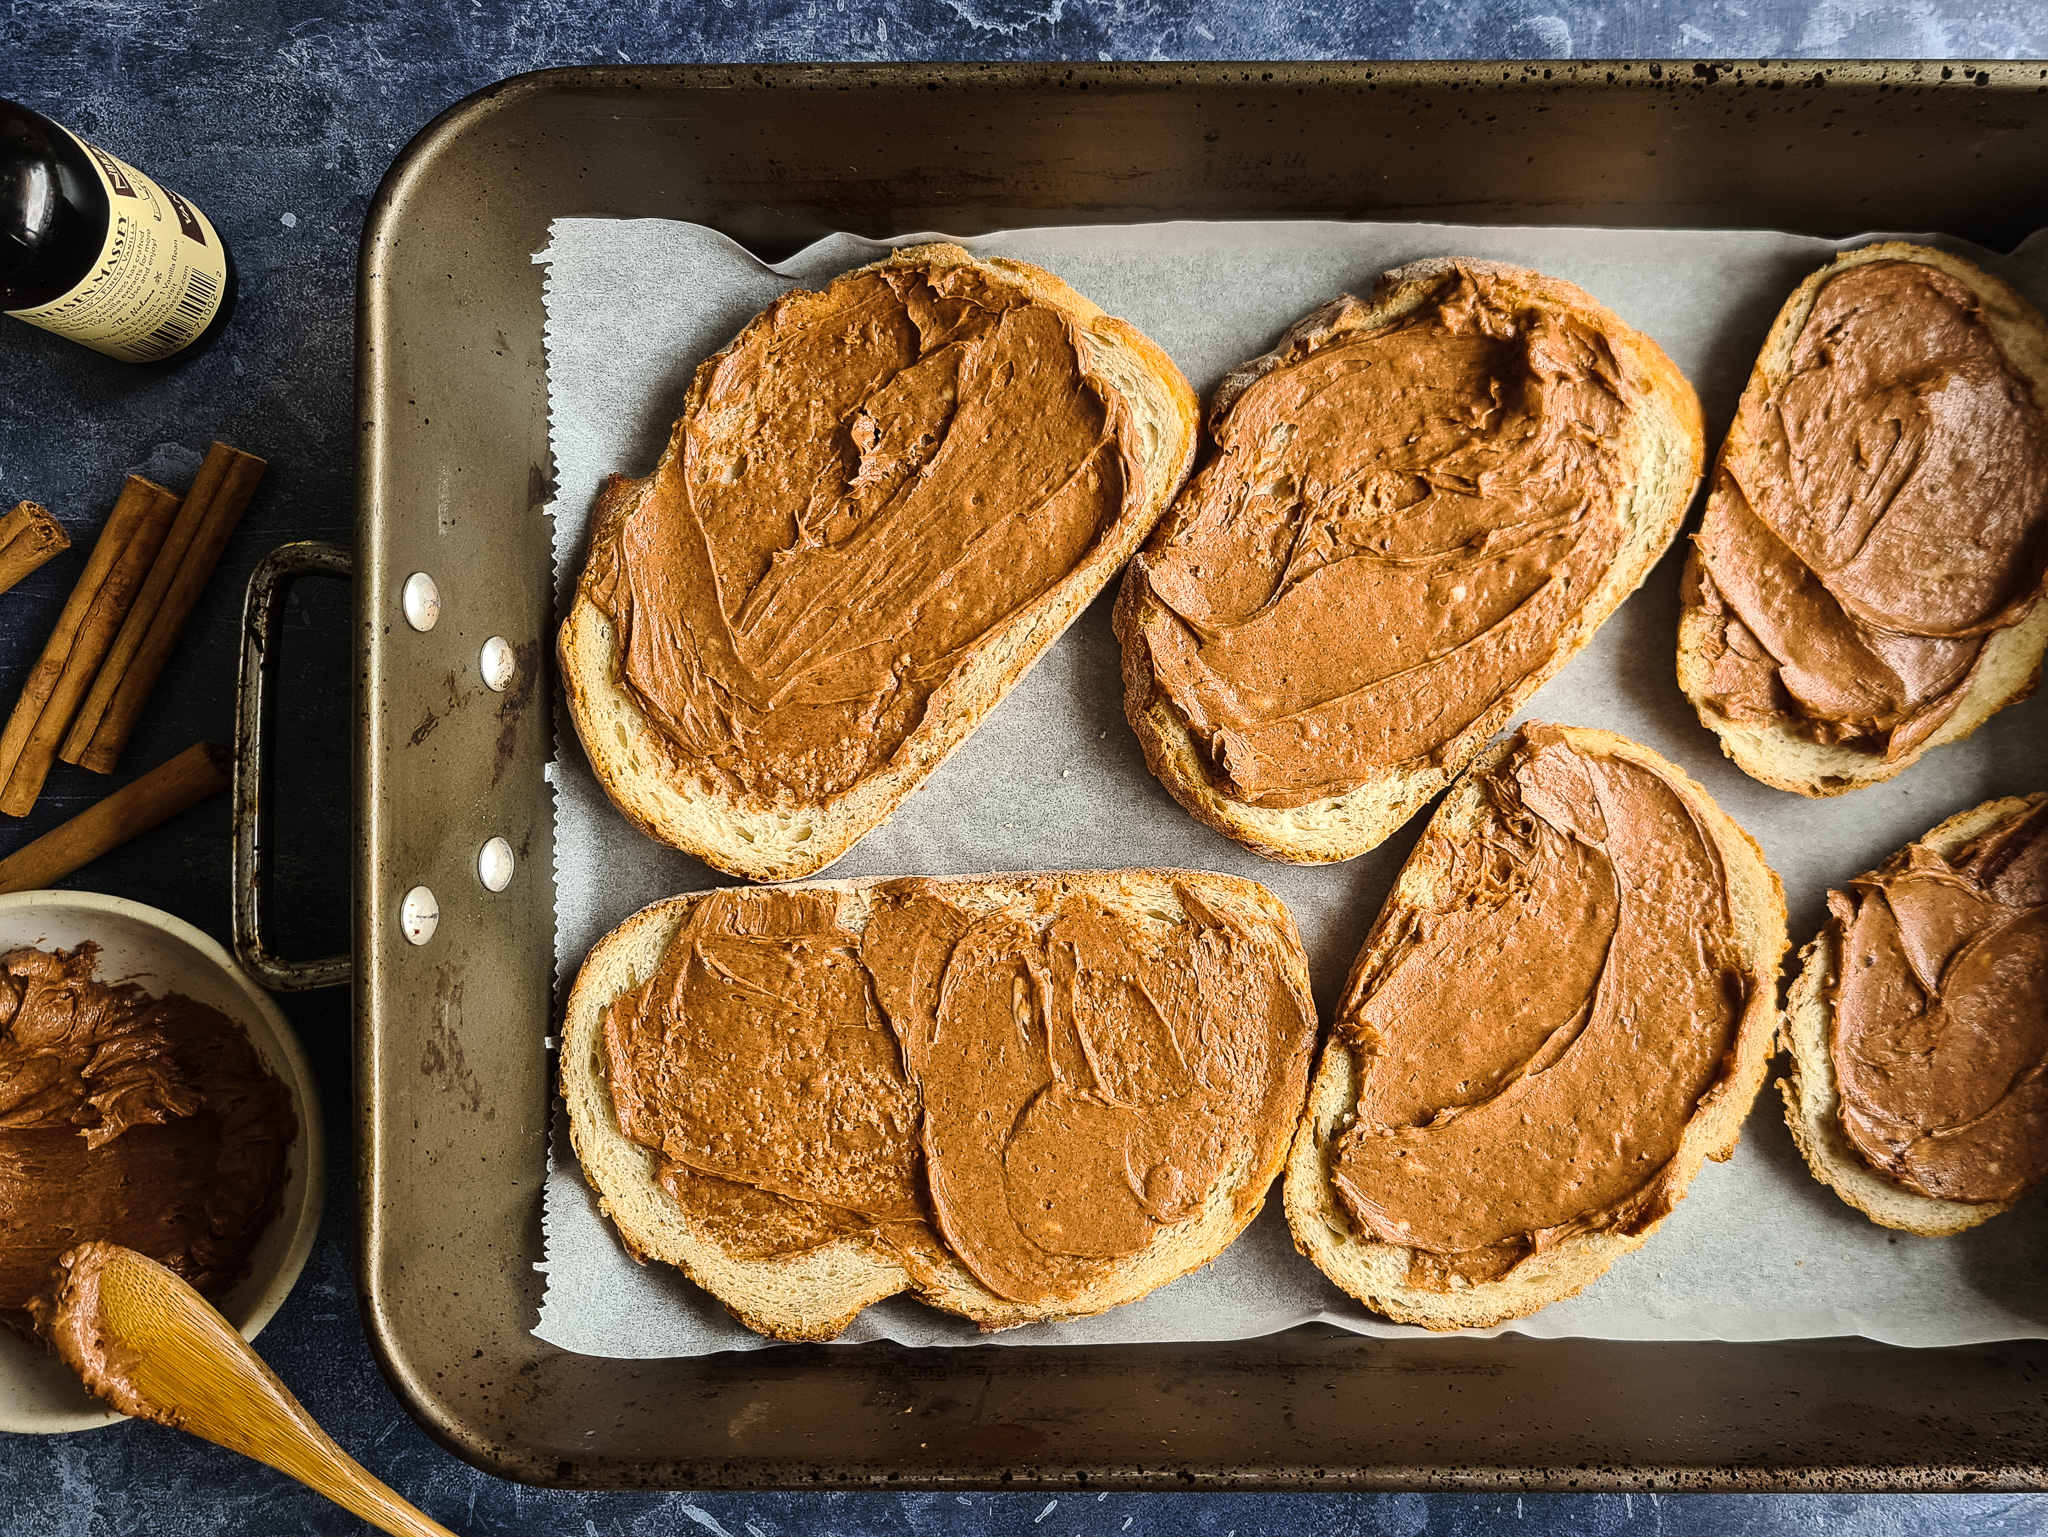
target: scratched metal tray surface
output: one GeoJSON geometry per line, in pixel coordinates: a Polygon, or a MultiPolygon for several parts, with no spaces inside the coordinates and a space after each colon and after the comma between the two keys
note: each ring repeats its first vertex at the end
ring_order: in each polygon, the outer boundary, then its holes
{"type": "Polygon", "coordinates": [[[583,68],[520,76],[469,98],[438,118],[396,160],[367,221],[360,268],[356,960],[361,1298],[379,1360],[412,1413],[458,1456],[515,1480],[581,1486],[1944,1489],[2041,1488],[2048,1479],[2048,1344],[1905,1350],[1852,1339],[1745,1345],[1498,1340],[1373,1341],[1313,1327],[1244,1343],[1033,1350],[790,1347],[735,1356],[632,1362],[571,1356],[536,1341],[542,1162],[551,1096],[552,849],[545,769],[552,729],[549,483],[541,270],[530,262],[556,215],[663,216],[705,222],[775,260],[821,235],[1197,217],[1433,218],[1464,222],[1769,227],[1838,238],[1871,228],[1943,230],[2004,249],[2041,222],[2048,203],[2048,66],[2011,63],[1642,63],[583,68]],[[418,571],[439,585],[440,620],[420,632],[402,614],[402,584],[418,571]],[[401,933],[401,905],[417,885],[436,894],[439,926],[423,946],[401,933]],[[503,693],[484,686],[478,657],[492,636],[510,641],[519,666],[503,693]],[[494,894],[478,878],[479,849],[498,836],[515,850],[512,883],[494,894]]]}

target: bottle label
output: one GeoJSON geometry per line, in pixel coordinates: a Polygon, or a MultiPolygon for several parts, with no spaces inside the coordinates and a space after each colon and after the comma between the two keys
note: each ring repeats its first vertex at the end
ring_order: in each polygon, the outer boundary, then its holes
{"type": "Polygon", "coordinates": [[[146,363],[166,357],[192,343],[214,319],[226,295],[226,256],[217,233],[200,209],[127,164],[72,133],[93,164],[109,199],[109,225],[101,253],[88,273],[73,289],[46,305],[6,313],[122,360],[146,363]]]}

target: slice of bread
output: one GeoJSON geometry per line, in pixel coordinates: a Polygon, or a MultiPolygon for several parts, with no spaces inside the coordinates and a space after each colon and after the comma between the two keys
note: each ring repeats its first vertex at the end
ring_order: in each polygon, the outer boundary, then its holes
{"type": "MultiPolygon", "coordinates": [[[[1845,1201],[1883,1226],[1930,1237],[1953,1236],[2016,1206],[2021,1197],[2002,1202],[1973,1203],[1936,1199],[1908,1190],[1874,1172],[1853,1147],[1840,1121],[1839,1085],[1828,1043],[1831,1020],[1829,985],[1838,961],[1836,926],[1832,920],[1800,953],[1801,969],[1789,989],[1782,1034],[1791,1066],[1779,1084],[1788,1125],[1812,1173],[1845,1201]]],[[[1916,842],[1946,858],[1983,833],[2027,811],[2034,802],[2028,798],[2008,797],[1987,802],[1949,818],[1916,842]]]]}
{"type": "MultiPolygon", "coordinates": [[[[1605,731],[1532,725],[1477,758],[1438,808],[1361,950],[1310,1088],[1308,1109],[1289,1156],[1284,1199],[1296,1246],[1345,1291],[1392,1319],[1438,1330],[1489,1326],[1528,1314],[1583,1289],[1655,1230],[1707,1158],[1727,1159],[1766,1073],[1776,1020],[1776,971],[1786,947],[1783,889],[1753,840],[1683,773],[1652,751],[1605,731]],[[1375,1034],[1363,1024],[1375,992],[1389,980],[1402,956],[1428,940],[1430,927],[1456,913],[1501,911],[1509,880],[1477,853],[1488,830],[1515,838],[1494,797],[1515,772],[1526,745],[1553,733],[1579,758],[1623,760],[1651,771],[1672,793],[1718,854],[1734,932],[1718,936],[1673,935],[1674,940],[1694,939],[1703,958],[1713,950],[1741,976],[1746,995],[1733,1043],[1686,1122],[1669,1162],[1637,1190],[1652,1192],[1617,1228],[1593,1226],[1539,1243],[1494,1279],[1450,1278],[1446,1286],[1419,1284],[1410,1269],[1418,1250],[1381,1239],[1353,1221],[1332,1181],[1338,1144],[1357,1119],[1367,1060],[1398,1030],[1408,1038],[1437,1040],[1438,1061],[1463,1071],[1473,1067],[1469,1056],[1450,1056],[1463,1021],[1402,1015],[1375,1034]]],[[[1485,1097],[1469,1105],[1440,1109],[1430,1129],[1489,1107],[1485,1097]]],[[[1566,1059],[1531,1059],[1519,1082],[1532,1083],[1566,1059]]],[[[1645,1074],[1669,1073],[1662,1060],[1639,1064],[1645,1074]]],[[[1512,1082],[1495,1096],[1503,1102],[1519,1086],[1512,1082]]]]}
{"type": "MultiPolygon", "coordinates": [[[[1895,756],[1807,739],[1780,719],[1736,720],[1713,705],[1710,678],[1720,622],[1702,594],[1706,566],[1696,548],[1686,564],[1677,657],[1677,678],[1705,726],[1717,733],[1724,753],[1751,776],[1768,785],[1816,798],[1836,795],[1899,775],[1930,748],[1966,738],[1998,711],[2034,693],[2048,636],[2048,604],[2036,599],[2022,619],[1989,635],[1973,678],[1948,719],[1895,756]]],[[[1728,495],[1728,461],[1747,450],[1755,436],[1745,417],[1786,382],[1799,340],[1824,286],[1846,271],[1875,262],[1920,262],[1964,283],[1980,300],[1985,322],[2008,363],[2029,384],[2036,409],[2048,408],[2048,320],[2011,286],[1956,255],[1904,242],[1882,242],[1842,254],[1806,279],[1784,303],[1759,354],[1734,423],[1717,456],[1705,518],[1711,525],[1728,495]]]]}
{"type": "MultiPolygon", "coordinates": [[[[1446,786],[1539,688],[1560,670],[1652,568],[1674,538],[1699,482],[1705,452],[1700,410],[1694,390],[1659,347],[1574,285],[1523,268],[1456,258],[1419,261],[1384,273],[1367,301],[1342,294],[1295,323],[1273,352],[1240,366],[1218,388],[1207,415],[1211,431],[1225,446],[1192,480],[1126,574],[1114,618],[1123,653],[1126,712],[1156,778],[1197,818],[1263,856],[1299,864],[1346,860],[1376,847],[1446,786]],[[1622,529],[1609,563],[1588,586],[1566,597],[1554,631],[1554,649],[1491,701],[1469,701],[1480,713],[1422,755],[1370,768],[1355,781],[1295,804],[1259,803],[1238,794],[1198,742],[1182,709],[1170,699],[1149,637],[1181,624],[1151,585],[1155,566],[1200,517],[1205,501],[1241,496],[1257,445],[1227,446],[1233,413],[1262,380],[1303,363],[1330,346],[1399,327],[1430,300],[1475,277],[1505,303],[1544,321],[1566,321],[1597,333],[1612,356],[1623,399],[1615,452],[1618,470],[1614,509],[1622,529]]],[[[1257,468],[1279,480],[1288,466],[1284,448],[1257,468]]],[[[1339,644],[1370,647],[1373,634],[1343,636],[1339,644]]]]}
{"type": "MultiPolygon", "coordinates": [[[[792,291],[750,322],[724,351],[702,363],[659,467],[642,479],[610,478],[592,514],[588,561],[557,646],[570,713],[597,777],[623,813],[644,832],[731,874],[759,880],[799,879],[829,865],[913,793],[1091,601],[1154,525],[1187,473],[1195,443],[1198,403],[1165,351],[1129,325],[1108,315],[1046,271],[1016,261],[976,259],[957,246],[937,244],[901,250],[818,293],[792,291]],[[1122,509],[1089,543],[1080,562],[1019,607],[997,616],[976,640],[936,661],[904,659],[897,665],[943,669],[904,737],[880,764],[870,763],[851,782],[820,796],[732,783],[664,735],[621,681],[621,641],[607,612],[591,597],[591,583],[635,513],[658,495],[681,495],[684,455],[726,455],[726,480],[744,474],[749,451],[759,457],[762,424],[741,411],[706,413],[715,378],[724,360],[826,315],[839,286],[869,273],[919,272],[945,282],[948,271],[965,268],[1000,292],[1054,308],[1065,318],[1083,356],[1083,375],[1108,407],[1109,432],[1125,469],[1122,509]],[[691,448],[691,433],[701,429],[703,447],[691,448]]],[[[819,548],[808,531],[774,559],[797,561],[819,548]]],[[[858,731],[820,749],[844,757],[863,753],[858,731]]],[[[816,423],[793,419],[781,430],[815,437],[816,423]]],[[[844,503],[857,481],[821,494],[844,503]]],[[[867,418],[830,429],[858,435],[867,418]]]]}
{"type": "Polygon", "coordinates": [[[1280,901],[1253,881],[1215,874],[1164,869],[898,881],[814,882],[778,889],[831,894],[840,928],[860,935],[882,901],[917,885],[980,919],[993,916],[1041,929],[1076,903],[1092,903],[1131,921],[1158,945],[1200,934],[1220,917],[1254,938],[1275,1006],[1299,1018],[1266,1065],[1267,1098],[1252,1136],[1235,1145],[1208,1188],[1187,1194],[1191,1215],[1158,1224],[1145,1248],[1093,1265],[1085,1288],[1052,1300],[1019,1302],[989,1290],[945,1244],[920,1159],[921,1221],[862,1222],[852,1213],[817,1212],[817,1233],[779,1253],[749,1252],[699,1213],[688,1212],[660,1184],[658,1156],[623,1132],[611,1090],[604,1024],[613,1001],[654,975],[672,941],[706,893],[677,897],[644,908],[592,947],[569,997],[561,1041],[561,1092],[568,1103],[572,1140],[587,1176],[630,1254],[675,1265],[753,1330],[781,1340],[826,1340],[839,1335],[865,1305],[903,1291],[992,1330],[1038,1321],[1089,1316],[1137,1298],[1215,1259],[1260,1210],[1299,1116],[1316,1027],[1305,958],[1292,919],[1280,901]]]}

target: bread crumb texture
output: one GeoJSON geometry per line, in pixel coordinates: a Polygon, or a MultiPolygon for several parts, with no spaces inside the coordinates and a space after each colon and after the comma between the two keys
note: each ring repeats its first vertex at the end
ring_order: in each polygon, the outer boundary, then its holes
{"type": "Polygon", "coordinates": [[[594,508],[587,561],[558,643],[569,709],[595,773],[621,811],[645,832],[736,876],[791,880],[821,870],[891,812],[952,752],[1127,560],[1179,488],[1193,450],[1196,402],[1184,379],[1159,347],[1040,269],[937,244],[902,251],[816,291],[787,293],[699,369],[659,464],[646,478],[611,477],[594,508]]]}
{"type": "Polygon", "coordinates": [[[1208,413],[1216,450],[1127,572],[1116,611],[1130,720],[1156,776],[1197,817],[1265,856],[1308,864],[1349,858],[1375,847],[1446,786],[1529,697],[1577,652],[1668,548],[1698,481],[1704,450],[1697,398],[1663,351],[1577,288],[1526,269],[1452,259],[1387,272],[1368,301],[1342,295],[1298,322],[1274,352],[1245,365],[1223,383],[1208,413]]]}
{"type": "Polygon", "coordinates": [[[1760,782],[1813,797],[1830,796],[1895,777],[1930,748],[1967,737],[1995,712],[2033,693],[2048,635],[2048,441],[2048,321],[2011,287],[1960,258],[1930,248],[1889,241],[1845,253],[1806,280],[1787,301],[1766,339],[1713,472],[1709,501],[1684,580],[1677,667],[1680,684],[1729,757],[1760,782]]]}
{"type": "Polygon", "coordinates": [[[831,1339],[867,1304],[903,1290],[991,1329],[1103,1312],[1214,1259],[1259,1211],[1302,1107],[1316,1025],[1299,938],[1284,907],[1258,884],[1219,875],[1150,870],[938,880],[913,878],[701,893],[646,908],[593,947],[576,981],[565,1022],[562,1082],[580,1161],[631,1252],[679,1266],[752,1329],[782,1339],[831,1339]]]}
{"type": "Polygon", "coordinates": [[[1775,971],[1786,946],[1782,890],[1754,843],[1692,781],[1656,754],[1612,733],[1531,723],[1473,763],[1431,820],[1355,963],[1289,1159],[1285,1203],[1297,1246],[1349,1293],[1390,1318],[1438,1329],[1485,1326],[1522,1316],[1582,1289],[1649,1236],[1679,1201],[1704,1159],[1728,1157],[1765,1074],[1775,1021],[1775,971]]]}
{"type": "Polygon", "coordinates": [[[1779,1084],[1793,1136],[1814,1175],[1878,1224],[1930,1237],[1959,1233],[2010,1209],[2048,1175],[2048,850],[2048,793],[1989,801],[1949,819],[1830,898],[1830,919],[1801,955],[1801,969],[1790,990],[1783,1032],[1792,1070],[1779,1084]]]}

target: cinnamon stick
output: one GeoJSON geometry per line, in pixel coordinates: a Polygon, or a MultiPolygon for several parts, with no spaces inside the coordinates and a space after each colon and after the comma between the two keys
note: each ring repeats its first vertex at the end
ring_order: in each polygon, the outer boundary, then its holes
{"type": "Polygon", "coordinates": [[[10,589],[43,564],[70,545],[69,536],[49,511],[35,502],[23,500],[0,520],[0,594],[10,589]]]}
{"type": "MultiPolygon", "coordinates": [[[[10,783],[61,679],[81,633],[92,616],[113,571],[132,542],[148,526],[167,527],[178,510],[178,499],[164,488],[141,477],[129,477],[40,656],[29,675],[4,731],[0,731],[0,784],[10,783]]],[[[61,733],[66,722],[58,721],[54,728],[61,733]]]]}
{"type": "Polygon", "coordinates": [[[148,505],[90,603],[38,719],[11,772],[0,785],[0,813],[25,817],[33,808],[54,761],[57,748],[100,667],[179,510],[179,499],[165,489],[139,477],[131,477],[122,497],[142,499],[148,505]]]}
{"type": "Polygon", "coordinates": [[[184,506],[60,750],[62,759],[100,773],[111,773],[186,622],[266,468],[266,461],[215,441],[184,500],[184,506]]]}
{"type": "Polygon", "coordinates": [[[232,756],[225,746],[202,741],[0,861],[0,893],[43,888],[230,784],[232,756]]]}

